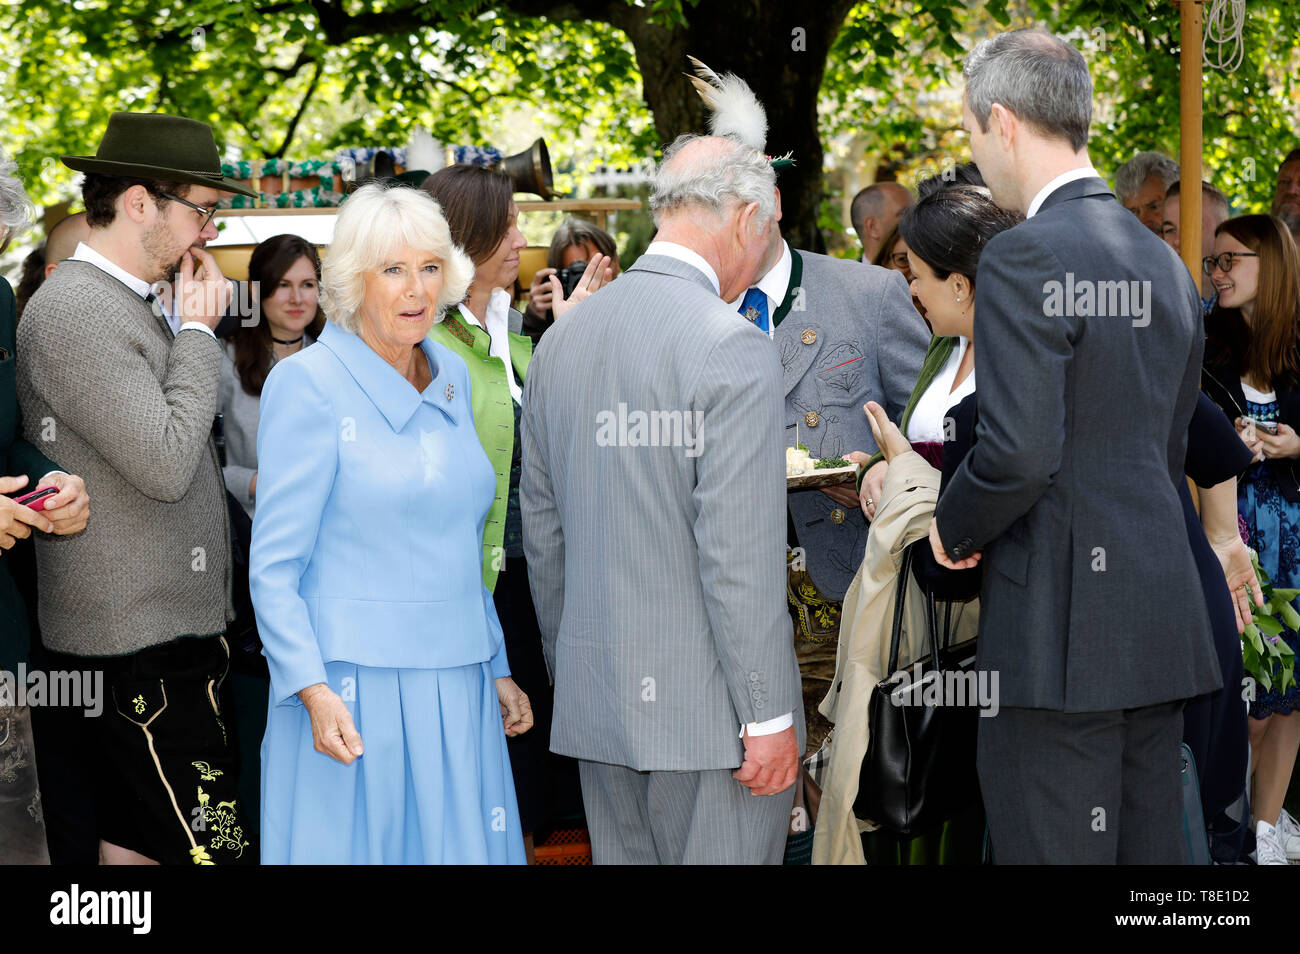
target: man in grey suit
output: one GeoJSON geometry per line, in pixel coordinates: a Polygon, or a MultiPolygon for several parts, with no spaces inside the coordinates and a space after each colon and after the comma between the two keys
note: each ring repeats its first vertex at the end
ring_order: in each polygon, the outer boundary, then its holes
{"type": "Polygon", "coordinates": [[[1074,46],[1047,34],[1021,30],[982,41],[965,62],[964,120],[975,161],[999,205],[1024,212],[1027,221],[993,238],[980,259],[975,303],[979,415],[975,442],[940,499],[930,537],[937,559],[951,568],[984,560],[978,668],[1000,672],[1000,712],[980,722],[978,768],[996,861],[1015,863],[1176,863],[1185,860],[1179,781],[1183,703],[1221,684],[1207,613],[1178,498],[1203,349],[1198,291],[1174,252],[1119,204],[1090,164],[1086,149],[1092,92],[1086,64],[1074,46]]]}
{"type": "Polygon", "coordinates": [[[578,306],[546,334],[531,363],[523,400],[521,501],[531,586],[555,692],[552,750],[578,759],[595,863],[777,863],[782,859],[803,732],[802,703],[789,617],[784,606],[784,467],[780,365],[769,341],[725,303],[748,288],[765,254],[775,216],[774,175],[763,153],[730,138],[686,136],[667,149],[651,202],[660,232],[643,257],[616,282],[578,306]]]}
{"type": "MultiPolygon", "coordinates": [[[[863,406],[870,400],[881,404],[895,421],[901,417],[920,372],[931,336],[900,272],[791,248],[774,226],[759,279],[734,304],[772,339],[782,363],[787,446],[794,446],[796,434],[814,458],[859,456],[863,462],[877,450],[863,406]]],[[[864,556],[867,528],[856,487],[851,483],[819,490],[804,490],[787,495],[790,515],[809,578],[823,598],[841,602],[864,556]]],[[[779,219],[780,195],[776,199],[779,219]]]]}

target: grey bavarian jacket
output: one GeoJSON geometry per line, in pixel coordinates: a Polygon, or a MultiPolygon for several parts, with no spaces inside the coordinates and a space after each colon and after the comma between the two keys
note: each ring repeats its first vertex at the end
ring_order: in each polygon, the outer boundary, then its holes
{"type": "MultiPolygon", "coordinates": [[[[774,339],[783,369],[787,446],[795,445],[796,421],[798,436],[814,458],[843,456],[854,450],[872,454],[877,450],[863,406],[868,400],[879,403],[894,421],[900,418],[919,374],[930,339],[929,330],[913,304],[908,286],[900,273],[869,264],[791,249],[792,267],[786,298],[773,313],[774,339]]],[[[863,557],[868,527],[860,508],[840,505],[818,489],[788,493],[789,511],[799,546],[803,548],[808,574],[823,596],[841,601],[863,557]]]]}

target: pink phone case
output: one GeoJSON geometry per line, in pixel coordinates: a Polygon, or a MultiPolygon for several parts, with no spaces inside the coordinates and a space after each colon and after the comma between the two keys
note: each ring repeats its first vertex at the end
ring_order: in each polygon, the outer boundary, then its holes
{"type": "Polygon", "coordinates": [[[42,487],[15,499],[15,502],[22,504],[32,510],[38,512],[43,511],[49,498],[57,494],[59,488],[51,486],[42,487]]]}

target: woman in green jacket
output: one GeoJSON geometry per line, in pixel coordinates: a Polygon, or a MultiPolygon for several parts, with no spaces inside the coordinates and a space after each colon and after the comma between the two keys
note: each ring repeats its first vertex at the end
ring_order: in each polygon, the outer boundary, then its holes
{"type": "MultiPolygon", "coordinates": [[[[460,355],[469,367],[474,428],[497,476],[497,495],[484,527],[483,578],[493,597],[502,627],[512,676],[531,702],[535,723],[532,732],[507,739],[520,815],[531,862],[533,832],[547,828],[552,818],[578,805],[576,763],[549,753],[552,694],[530,590],[523,547],[519,492],[521,457],[519,426],[523,384],[532,353],[532,340],[519,333],[523,316],[510,305],[525,240],[518,227],[513,184],[508,177],[480,166],[451,165],[430,176],[420,187],[438,200],[456,243],[471,257],[476,271],[465,300],[432,328],[431,337],[460,355]]],[[[588,282],[567,301],[557,293],[557,315],[588,293],[588,282]]]]}

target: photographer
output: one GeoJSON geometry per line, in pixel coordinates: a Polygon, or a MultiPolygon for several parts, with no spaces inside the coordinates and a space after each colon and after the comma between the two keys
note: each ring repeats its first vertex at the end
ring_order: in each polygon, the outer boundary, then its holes
{"type": "Polygon", "coordinates": [[[607,282],[618,276],[620,269],[616,245],[609,233],[587,221],[569,218],[555,231],[547,257],[547,267],[534,274],[528,293],[529,301],[523,316],[523,330],[536,344],[556,317],[607,282]],[[606,260],[603,277],[593,280],[602,258],[606,260]],[[560,305],[557,309],[552,305],[558,297],[560,305]]]}

